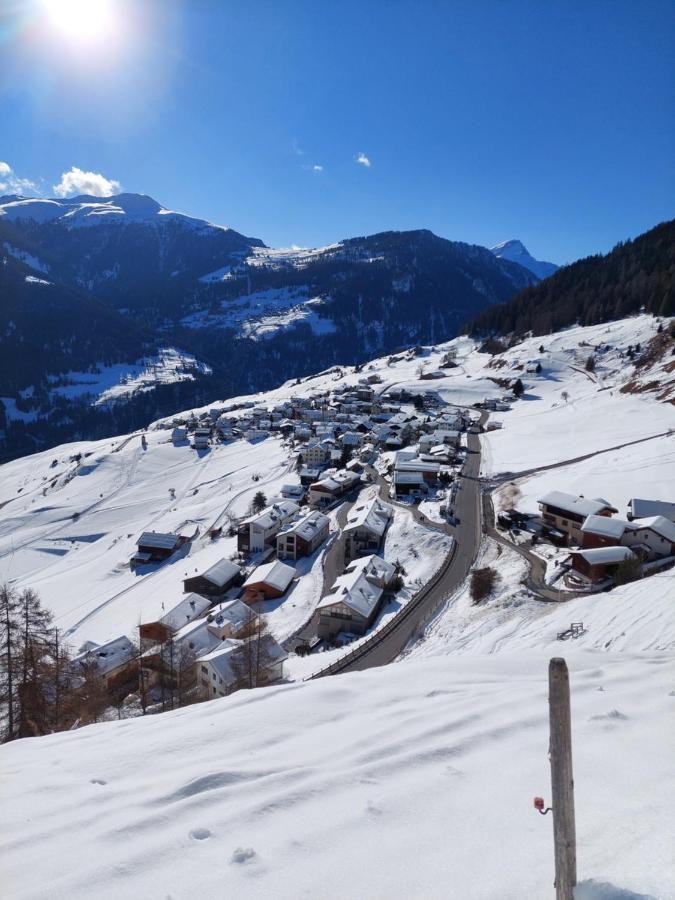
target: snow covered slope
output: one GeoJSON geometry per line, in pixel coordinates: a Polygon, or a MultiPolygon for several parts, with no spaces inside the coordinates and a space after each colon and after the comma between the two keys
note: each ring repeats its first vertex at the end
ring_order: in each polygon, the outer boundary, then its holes
{"type": "Polygon", "coordinates": [[[531,256],[526,247],[518,240],[509,240],[500,243],[491,248],[491,252],[499,258],[514,262],[528,269],[541,279],[545,278],[553,274],[559,267],[554,263],[538,260],[531,256]]]}
{"type": "MultiPolygon", "coordinates": [[[[3,876],[13,899],[123,900],[134,897],[342,898],[390,898],[504,900],[553,898],[552,822],[532,810],[533,795],[549,798],[547,667],[550,651],[487,656],[442,656],[304,684],[241,692],[230,697],[156,717],[92,726],[77,732],[15,742],[0,748],[2,804],[13,812],[0,821],[3,876]]],[[[571,670],[580,898],[673,898],[672,756],[667,734],[673,726],[672,655],[571,652],[565,653],[571,670]]]]}

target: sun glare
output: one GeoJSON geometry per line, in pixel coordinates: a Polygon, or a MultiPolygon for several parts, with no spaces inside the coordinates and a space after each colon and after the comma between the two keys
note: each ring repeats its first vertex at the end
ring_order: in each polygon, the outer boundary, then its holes
{"type": "Polygon", "coordinates": [[[51,27],[63,36],[78,42],[86,42],[97,41],[109,35],[115,25],[112,0],[42,0],[43,6],[48,16],[51,27]]]}

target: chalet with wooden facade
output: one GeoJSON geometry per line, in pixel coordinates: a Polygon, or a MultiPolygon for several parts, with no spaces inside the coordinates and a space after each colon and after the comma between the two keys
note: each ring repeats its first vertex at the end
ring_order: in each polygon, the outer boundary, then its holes
{"type": "Polygon", "coordinates": [[[211,606],[211,600],[194,593],[189,593],[158,618],[139,624],[139,638],[144,642],[159,643],[165,641],[184,626],[204,616],[211,606]]]}
{"type": "Polygon", "coordinates": [[[609,502],[601,498],[590,499],[553,490],[547,493],[538,500],[545,529],[549,528],[564,534],[567,538],[568,543],[574,543],[581,546],[583,537],[581,528],[587,517],[591,515],[609,517],[618,512],[609,502]]]}
{"type": "Polygon", "coordinates": [[[247,603],[254,603],[283,596],[287,590],[296,574],[296,569],[278,560],[275,560],[262,566],[258,566],[244,583],[243,601],[247,603]]]}
{"type": "Polygon", "coordinates": [[[184,591],[196,593],[211,597],[222,596],[240,577],[240,566],[224,558],[219,560],[203,572],[199,574],[196,569],[194,574],[186,577],[183,582],[184,591]]]}

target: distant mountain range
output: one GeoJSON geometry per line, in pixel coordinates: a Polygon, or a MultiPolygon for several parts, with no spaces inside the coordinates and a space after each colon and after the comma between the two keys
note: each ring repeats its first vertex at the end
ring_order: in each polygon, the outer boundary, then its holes
{"type": "Polygon", "coordinates": [[[36,199],[0,196],[0,288],[3,298],[0,319],[4,355],[0,363],[0,428],[4,429],[4,456],[16,455],[73,438],[97,437],[142,426],[159,415],[233,395],[266,389],[288,378],[300,377],[338,363],[351,364],[412,344],[452,339],[469,319],[540,281],[528,253],[519,261],[475,245],[446,240],[426,231],[392,232],[347,239],[323,248],[279,250],[234,230],[165,209],[149,196],[123,194],[108,198],[36,199]]]}

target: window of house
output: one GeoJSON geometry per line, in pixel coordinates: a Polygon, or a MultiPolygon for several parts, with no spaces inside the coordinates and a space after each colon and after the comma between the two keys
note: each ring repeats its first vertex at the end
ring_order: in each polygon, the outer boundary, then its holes
{"type": "Polygon", "coordinates": [[[214,681],[216,680],[216,675],[214,672],[212,676],[214,681]]]}
{"type": "Polygon", "coordinates": [[[206,674],[208,674],[208,671],[206,666],[202,665],[201,667],[201,671],[206,674]]]}

